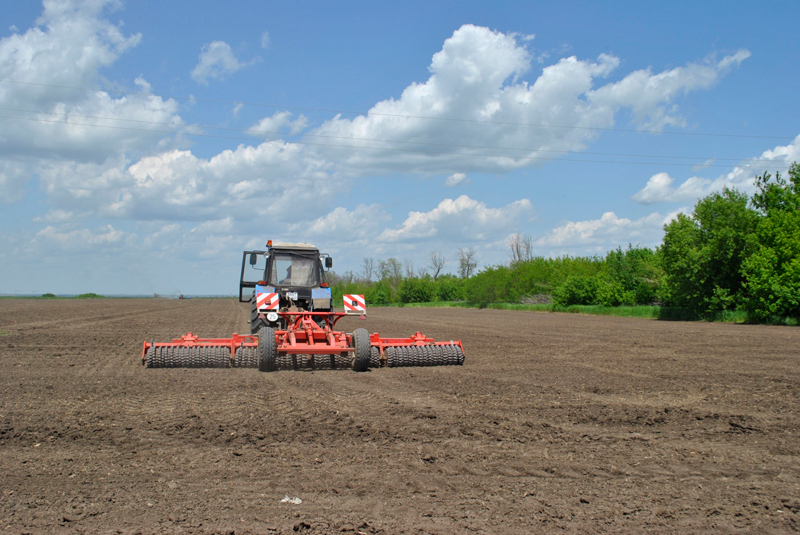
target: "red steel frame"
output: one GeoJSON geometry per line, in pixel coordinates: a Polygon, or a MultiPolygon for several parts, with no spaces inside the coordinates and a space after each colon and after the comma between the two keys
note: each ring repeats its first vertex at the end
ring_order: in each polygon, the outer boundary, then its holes
{"type": "MultiPolygon", "coordinates": [[[[344,354],[354,351],[352,339],[352,335],[333,329],[338,320],[348,315],[343,312],[280,312],[279,315],[287,320],[287,330],[275,330],[277,352],[283,354],[328,354],[339,353],[344,354]],[[323,318],[326,322],[321,327],[315,319],[323,318]]],[[[141,360],[146,361],[147,352],[150,347],[228,347],[233,360],[237,347],[258,347],[258,337],[254,335],[240,335],[234,332],[231,338],[199,338],[191,332],[169,343],[144,342],[141,360]]],[[[370,345],[379,349],[381,359],[385,360],[384,352],[387,347],[438,345],[455,345],[463,349],[461,341],[438,342],[418,332],[414,335],[406,338],[382,338],[376,333],[370,334],[370,345]]]]}

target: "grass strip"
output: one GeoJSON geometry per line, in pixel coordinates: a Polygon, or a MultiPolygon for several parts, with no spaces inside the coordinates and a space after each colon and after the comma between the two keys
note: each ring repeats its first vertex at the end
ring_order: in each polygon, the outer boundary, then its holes
{"type": "Polygon", "coordinates": [[[561,306],[553,304],[471,303],[464,301],[443,302],[411,303],[403,305],[388,305],[395,306],[430,308],[469,308],[530,311],[583,314],[622,317],[630,317],[671,321],[708,321],[730,323],[764,323],[774,325],[799,326],[800,322],[799,318],[775,316],[765,321],[756,321],[749,317],[745,311],[721,311],[711,318],[699,318],[688,310],[674,307],[648,306],[627,306],[611,307],[595,305],[581,305],[561,306]]]}

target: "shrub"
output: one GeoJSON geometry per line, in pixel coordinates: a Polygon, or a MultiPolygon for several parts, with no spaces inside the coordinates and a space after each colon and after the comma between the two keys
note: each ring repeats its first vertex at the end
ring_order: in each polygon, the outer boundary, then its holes
{"type": "Polygon", "coordinates": [[[401,281],[398,287],[398,297],[400,302],[405,303],[416,303],[433,301],[436,295],[436,286],[432,279],[428,277],[422,278],[408,278],[401,281]]]}
{"type": "Polygon", "coordinates": [[[436,292],[435,299],[439,301],[454,301],[463,299],[463,280],[453,276],[440,276],[435,285],[436,287],[436,292]]]}
{"type": "Polygon", "coordinates": [[[391,288],[383,282],[378,282],[364,293],[366,302],[367,304],[380,305],[387,305],[392,302],[391,298],[392,292],[391,288]]]}
{"type": "Polygon", "coordinates": [[[569,276],[563,284],[556,289],[553,295],[553,300],[556,305],[564,306],[577,305],[588,305],[595,304],[598,291],[598,282],[596,278],[584,276],[569,276]]]}
{"type": "Polygon", "coordinates": [[[614,281],[605,281],[598,284],[597,289],[596,296],[594,304],[611,307],[620,306],[633,306],[635,301],[635,296],[634,292],[627,290],[620,282],[614,281]]]}

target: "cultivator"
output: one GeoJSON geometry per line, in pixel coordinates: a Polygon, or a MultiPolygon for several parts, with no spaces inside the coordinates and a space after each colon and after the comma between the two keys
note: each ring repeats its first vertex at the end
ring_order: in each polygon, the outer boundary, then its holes
{"type": "Polygon", "coordinates": [[[419,366],[460,365],[465,361],[461,341],[438,342],[418,332],[407,338],[381,338],[377,333],[369,334],[363,327],[348,333],[334,330],[335,324],[347,313],[299,311],[278,313],[286,325],[286,329],[277,329],[267,326],[261,328],[257,335],[239,335],[235,333],[231,338],[200,338],[190,333],[169,343],[145,342],[142,351],[142,363],[149,368],[258,368],[264,372],[285,369],[298,369],[351,368],[356,371],[364,371],[369,368],[419,366]]]}

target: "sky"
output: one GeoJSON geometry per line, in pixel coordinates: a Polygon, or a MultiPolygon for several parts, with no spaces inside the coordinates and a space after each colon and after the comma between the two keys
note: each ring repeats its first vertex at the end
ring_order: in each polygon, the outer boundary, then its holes
{"type": "Polygon", "coordinates": [[[235,295],[243,250],[263,249],[267,240],[312,243],[334,258],[334,271],[360,273],[363,260],[397,258],[421,274],[435,251],[445,255],[447,272],[458,271],[458,249],[474,249],[480,268],[509,262],[508,238],[517,232],[531,237],[535,256],[600,255],[618,247],[660,245],[664,224],[708,194],[729,186],[751,194],[755,174],[783,172],[800,157],[800,41],[790,22],[800,19],[800,2],[540,2],[265,2],[51,0],[8,3],[0,15],[0,295],[54,293],[235,295]]]}

